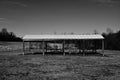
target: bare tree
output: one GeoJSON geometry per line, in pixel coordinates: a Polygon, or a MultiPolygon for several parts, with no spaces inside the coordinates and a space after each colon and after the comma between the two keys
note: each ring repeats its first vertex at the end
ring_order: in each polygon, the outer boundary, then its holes
{"type": "Polygon", "coordinates": [[[74,35],[74,32],[69,33],[72,35],[74,35]]]}
{"type": "Polygon", "coordinates": [[[93,34],[99,34],[99,32],[95,29],[93,34]]]}
{"type": "Polygon", "coordinates": [[[7,29],[6,28],[2,28],[1,33],[8,33],[7,29]]]}
{"type": "Polygon", "coordinates": [[[113,30],[111,28],[107,28],[106,30],[107,34],[109,34],[113,33],[113,30]]]}

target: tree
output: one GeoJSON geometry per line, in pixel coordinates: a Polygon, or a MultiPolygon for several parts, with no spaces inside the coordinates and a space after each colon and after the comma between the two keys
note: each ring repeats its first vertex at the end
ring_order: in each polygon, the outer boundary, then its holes
{"type": "Polygon", "coordinates": [[[106,31],[106,33],[101,34],[104,36],[105,40],[105,49],[114,50],[120,50],[120,46],[119,48],[120,44],[120,31],[119,31],[115,33],[113,31],[111,28],[107,28],[106,31]]]}
{"type": "Polygon", "coordinates": [[[18,37],[16,37],[16,35],[12,32],[8,32],[6,28],[2,28],[1,32],[0,33],[0,41],[22,41],[22,39],[18,37]]]}
{"type": "Polygon", "coordinates": [[[107,34],[112,34],[113,32],[113,30],[111,28],[107,28],[106,30],[107,34]]]}
{"type": "Polygon", "coordinates": [[[2,28],[1,33],[8,33],[7,29],[6,28],[2,28]]]}

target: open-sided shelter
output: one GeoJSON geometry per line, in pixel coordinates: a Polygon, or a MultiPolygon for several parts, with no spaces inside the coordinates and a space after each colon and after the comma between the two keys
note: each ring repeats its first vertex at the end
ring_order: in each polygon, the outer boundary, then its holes
{"type": "Polygon", "coordinates": [[[104,38],[103,36],[99,34],[83,35],[56,35],[58,34],[54,35],[47,35],[43,34],[45,35],[25,35],[23,38],[23,51],[24,53],[22,54],[31,53],[43,53],[44,56],[46,52],[47,54],[48,52],[53,53],[53,52],[56,53],[60,52],[64,54],[65,56],[65,53],[81,53],[85,54],[87,52],[96,52],[97,50],[101,50],[101,52],[104,56],[104,38]]]}

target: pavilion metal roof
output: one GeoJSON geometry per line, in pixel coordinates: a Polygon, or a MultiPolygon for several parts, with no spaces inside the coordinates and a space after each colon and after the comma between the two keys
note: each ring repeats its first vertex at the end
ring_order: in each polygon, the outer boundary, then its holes
{"type": "Polygon", "coordinates": [[[42,35],[25,35],[23,38],[24,41],[28,41],[31,40],[29,41],[33,40],[31,41],[38,40],[54,40],[59,39],[57,40],[62,39],[104,39],[104,37],[102,35],[98,34],[82,35],[56,35],[58,34],[54,35],[48,35],[44,34],[42,35]]]}

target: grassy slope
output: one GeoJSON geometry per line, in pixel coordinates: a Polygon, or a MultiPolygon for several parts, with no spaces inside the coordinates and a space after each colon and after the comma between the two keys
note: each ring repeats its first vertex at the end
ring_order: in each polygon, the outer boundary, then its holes
{"type": "MultiPolygon", "coordinates": [[[[0,55],[0,80],[120,80],[120,56],[119,51],[106,51],[105,54],[109,57],[93,56],[95,55],[89,56],[69,55],[64,56],[62,55],[48,55],[44,56],[40,55],[24,55],[26,56],[20,55],[7,55],[10,53],[8,53],[5,55],[0,55]]],[[[11,54],[14,52],[10,52],[11,54]]],[[[16,54],[18,54],[17,51],[16,54]]]]}

